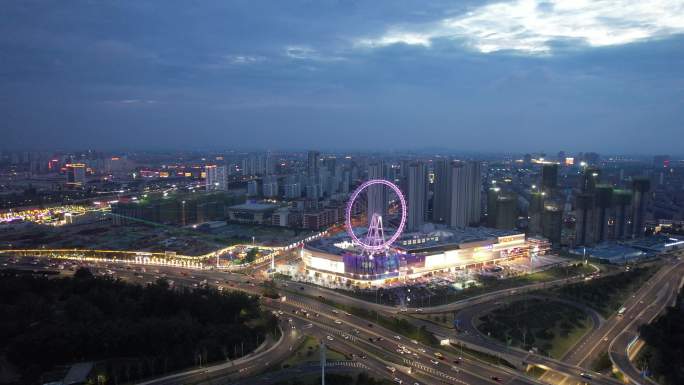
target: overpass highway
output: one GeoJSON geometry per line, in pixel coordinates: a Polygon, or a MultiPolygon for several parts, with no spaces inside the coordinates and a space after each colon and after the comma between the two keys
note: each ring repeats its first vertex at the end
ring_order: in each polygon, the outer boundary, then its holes
{"type": "MultiPolygon", "coordinates": [[[[362,363],[371,370],[390,379],[396,377],[404,383],[460,383],[473,385],[498,383],[515,384],[541,384],[539,380],[528,377],[522,372],[459,356],[455,350],[444,350],[409,341],[371,321],[345,314],[315,299],[318,295],[342,304],[375,310],[384,315],[405,317],[394,307],[370,303],[329,290],[310,285],[294,283],[305,290],[282,292],[288,298],[285,303],[266,304],[275,310],[278,305],[295,322],[295,330],[326,340],[338,350],[365,357],[362,363]],[[310,314],[319,314],[315,319],[303,316],[302,308],[310,314]],[[391,374],[385,366],[395,366],[398,370],[391,374]],[[443,360],[435,359],[437,350],[444,356],[443,360]],[[311,324],[305,333],[302,327],[311,324]]],[[[684,273],[684,263],[678,262],[661,270],[625,304],[627,309],[623,317],[613,317],[602,323],[598,329],[586,337],[587,343],[579,345],[568,356],[569,363],[551,359],[501,345],[474,332],[463,333],[453,338],[472,347],[500,354],[517,366],[524,362],[547,368],[562,374],[562,385],[582,384],[586,382],[580,375],[601,346],[611,346],[611,359],[632,379],[634,374],[621,355],[637,326],[658,314],[671,299],[684,273]]],[[[181,267],[163,266],[148,267],[152,272],[140,276],[122,266],[109,262],[87,262],[92,265],[104,265],[117,271],[120,277],[135,282],[150,282],[155,276],[165,275],[179,285],[194,286],[205,280],[212,285],[259,294],[261,290],[252,277],[228,272],[200,270],[188,270],[181,267]]],[[[281,360],[297,342],[286,331],[285,348],[278,348],[244,362],[235,362],[229,367],[201,370],[176,379],[172,383],[222,383],[265,370],[281,360]]],[[[485,306],[492,301],[520,290],[532,290],[535,286],[506,290],[447,305],[447,310],[462,309],[467,312],[475,303],[485,306]]],[[[423,321],[410,318],[412,323],[425,326],[440,335],[454,334],[451,330],[423,321]]],[[[617,385],[617,380],[596,374],[591,384],[617,385]]],[[[553,285],[567,283],[568,279],[553,282],[553,285]]],[[[148,384],[166,383],[159,379],[148,384]]],[[[577,278],[569,278],[570,283],[577,278]]]]}

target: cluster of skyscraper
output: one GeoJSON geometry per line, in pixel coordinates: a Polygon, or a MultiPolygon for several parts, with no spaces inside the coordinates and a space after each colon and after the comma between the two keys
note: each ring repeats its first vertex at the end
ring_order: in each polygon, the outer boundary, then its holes
{"type": "MultiPolygon", "coordinates": [[[[427,223],[443,224],[454,229],[482,225],[503,230],[526,229],[529,235],[541,235],[556,245],[591,245],[599,242],[643,235],[646,194],[649,190],[649,180],[634,176],[612,175],[601,185],[601,170],[591,165],[598,163],[598,155],[591,153],[581,155],[581,164],[574,164],[574,159],[559,153],[558,160],[550,161],[526,155],[524,159],[487,164],[486,170],[481,162],[437,157],[430,160],[378,158],[373,156],[345,157],[323,156],[317,151],[309,151],[304,158],[288,156],[275,163],[270,154],[249,155],[242,162],[242,182],[247,184],[247,196],[297,201],[296,207],[306,212],[328,205],[336,207],[347,199],[351,188],[365,179],[386,179],[397,183],[405,195],[407,206],[406,232],[428,231],[427,223]],[[625,182],[631,184],[631,190],[625,189],[625,182]],[[482,191],[486,191],[486,199],[482,199],[482,191]]],[[[389,206],[393,198],[386,186],[372,185],[366,192],[368,219],[375,214],[385,218],[385,224],[390,226],[388,219],[389,206]]],[[[206,190],[227,190],[225,166],[206,165],[206,190]]]]}
{"type": "Polygon", "coordinates": [[[575,199],[575,244],[580,245],[591,245],[608,240],[642,236],[644,232],[644,223],[646,195],[650,188],[650,180],[646,178],[634,178],[632,182],[631,191],[620,189],[615,189],[612,185],[600,184],[601,173],[599,169],[589,167],[584,170],[581,181],[580,192],[575,199]]]}
{"type": "MultiPolygon", "coordinates": [[[[529,220],[528,233],[532,235],[543,235],[556,245],[560,245],[564,218],[564,209],[572,206],[573,212],[567,212],[569,218],[574,218],[574,239],[570,244],[590,246],[601,242],[642,236],[644,232],[644,223],[646,194],[650,187],[649,179],[636,177],[631,180],[631,190],[619,189],[610,184],[601,184],[601,170],[595,167],[587,166],[582,167],[578,186],[572,189],[573,194],[563,194],[560,190],[558,182],[558,164],[544,164],[541,168],[541,179],[539,185],[534,185],[529,196],[528,216],[529,220]]],[[[495,187],[490,189],[490,194],[494,195],[495,187]]]]}
{"type": "MultiPolygon", "coordinates": [[[[400,186],[405,195],[407,203],[407,216],[406,231],[420,231],[426,222],[442,223],[453,228],[461,228],[471,225],[480,224],[481,212],[482,171],[480,162],[470,162],[454,161],[444,158],[440,158],[433,162],[432,174],[425,162],[405,160],[401,162],[398,175],[400,186]]],[[[368,211],[369,219],[374,212],[385,217],[387,210],[387,190],[381,186],[370,186],[368,193],[368,211]]],[[[368,165],[368,179],[387,178],[382,161],[368,165]]]]}
{"type": "Polygon", "coordinates": [[[290,200],[304,198],[315,200],[341,193],[348,193],[356,166],[339,164],[334,156],[321,157],[320,151],[309,151],[303,167],[297,168],[290,168],[286,173],[278,173],[273,161],[270,155],[254,155],[243,161],[242,176],[253,178],[247,182],[247,195],[252,197],[259,196],[270,198],[276,198],[280,197],[290,200]]]}

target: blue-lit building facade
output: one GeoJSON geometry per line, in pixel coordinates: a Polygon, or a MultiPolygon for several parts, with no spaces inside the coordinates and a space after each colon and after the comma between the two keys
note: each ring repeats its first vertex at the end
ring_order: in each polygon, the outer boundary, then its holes
{"type": "Polygon", "coordinates": [[[303,267],[308,278],[314,282],[343,284],[366,285],[380,286],[408,278],[415,278],[434,272],[453,272],[465,269],[475,269],[518,258],[529,258],[531,245],[522,233],[485,228],[467,228],[456,230],[442,230],[429,233],[411,233],[403,235],[386,253],[371,256],[365,255],[343,235],[319,239],[305,245],[301,252],[303,267]]]}

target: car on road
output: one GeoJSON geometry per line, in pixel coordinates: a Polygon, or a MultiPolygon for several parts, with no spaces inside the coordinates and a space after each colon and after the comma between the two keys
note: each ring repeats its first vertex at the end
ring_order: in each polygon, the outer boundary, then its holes
{"type": "Polygon", "coordinates": [[[337,314],[339,314],[339,311],[334,309],[333,308],[332,313],[337,314]]]}
{"type": "Polygon", "coordinates": [[[396,370],[397,369],[391,366],[386,366],[386,367],[390,372],[394,373],[396,370]]]}
{"type": "Polygon", "coordinates": [[[337,319],[333,322],[336,324],[342,324],[342,321],[341,321],[337,319]]]}
{"type": "Polygon", "coordinates": [[[423,348],[418,348],[418,350],[422,353],[426,353],[426,350],[423,348]]]}
{"type": "Polygon", "coordinates": [[[395,377],[394,380],[395,383],[402,384],[403,381],[400,379],[395,377]]]}
{"type": "Polygon", "coordinates": [[[439,365],[439,361],[432,359],[430,361],[432,364],[436,366],[439,365]]]}
{"type": "Polygon", "coordinates": [[[334,339],[332,336],[328,335],[326,337],[329,341],[333,341],[334,339]]]}
{"type": "Polygon", "coordinates": [[[393,338],[397,340],[401,340],[401,337],[399,335],[395,335],[393,338]]]}
{"type": "Polygon", "coordinates": [[[497,382],[501,382],[503,381],[501,377],[496,376],[492,376],[491,379],[497,382]]]}
{"type": "Polygon", "coordinates": [[[623,307],[619,309],[617,315],[620,317],[622,317],[626,311],[627,310],[626,307],[623,307]]]}
{"type": "Polygon", "coordinates": [[[580,373],[580,376],[586,379],[590,379],[589,380],[593,379],[593,376],[590,374],[585,372],[581,372],[583,373],[580,373]]]}

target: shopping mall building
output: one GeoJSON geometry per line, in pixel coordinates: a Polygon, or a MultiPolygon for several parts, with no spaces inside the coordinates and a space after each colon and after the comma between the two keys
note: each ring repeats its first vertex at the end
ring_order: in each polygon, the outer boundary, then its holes
{"type": "Polygon", "coordinates": [[[429,233],[414,233],[404,234],[392,247],[386,255],[364,256],[349,240],[347,234],[319,239],[305,245],[302,250],[302,257],[304,273],[310,279],[315,282],[344,284],[349,280],[352,284],[367,285],[380,285],[407,278],[411,279],[435,272],[453,272],[466,269],[480,269],[488,265],[494,265],[503,261],[530,257],[531,253],[543,254],[548,244],[539,243],[537,239],[526,240],[524,233],[479,227],[454,230],[440,230],[429,233]]]}

